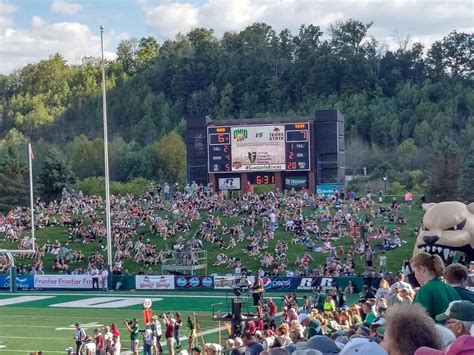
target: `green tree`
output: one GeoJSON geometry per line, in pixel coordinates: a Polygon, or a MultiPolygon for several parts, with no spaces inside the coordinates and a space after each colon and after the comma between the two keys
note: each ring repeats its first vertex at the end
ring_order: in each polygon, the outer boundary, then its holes
{"type": "Polygon", "coordinates": [[[5,213],[13,209],[18,206],[28,206],[28,193],[29,189],[28,178],[28,173],[25,165],[19,158],[16,148],[12,147],[8,147],[5,155],[3,159],[0,163],[0,178],[2,182],[0,185],[0,210],[5,213]]]}
{"type": "Polygon", "coordinates": [[[397,151],[397,156],[400,163],[404,168],[409,169],[411,168],[412,163],[416,157],[417,152],[417,148],[413,139],[409,138],[405,140],[398,146],[397,151]]]}
{"type": "Polygon", "coordinates": [[[186,149],[185,144],[181,136],[172,131],[160,139],[155,148],[156,153],[163,171],[163,178],[170,183],[178,181],[182,184],[186,179],[186,149]]]}
{"type": "Polygon", "coordinates": [[[398,181],[394,181],[396,182],[391,183],[390,187],[387,191],[388,194],[391,195],[398,195],[396,196],[404,195],[406,191],[406,187],[399,182],[398,181]]]}
{"type": "Polygon", "coordinates": [[[100,176],[104,176],[104,166],[103,143],[102,139],[91,140],[86,136],[81,134],[75,138],[71,143],[67,144],[65,149],[67,160],[71,162],[72,169],[74,173],[78,178],[82,179],[87,177],[100,176]]]}
{"type": "Polygon", "coordinates": [[[71,186],[75,182],[76,178],[69,165],[64,159],[56,148],[52,147],[44,161],[37,181],[40,183],[43,197],[46,201],[60,199],[62,190],[71,186]]]}
{"type": "Polygon", "coordinates": [[[431,165],[429,176],[428,197],[432,200],[436,202],[456,199],[458,195],[458,182],[460,174],[460,161],[457,147],[453,140],[449,138],[445,138],[436,146],[431,165]]]}
{"type": "Polygon", "coordinates": [[[151,37],[144,37],[139,40],[138,44],[138,48],[136,54],[137,65],[140,69],[144,69],[148,67],[158,55],[159,45],[155,38],[151,37]]]}
{"type": "Polygon", "coordinates": [[[128,76],[132,76],[135,72],[137,68],[137,65],[135,55],[136,48],[137,42],[136,38],[131,38],[133,39],[124,40],[120,42],[117,48],[117,62],[122,66],[123,70],[128,76]]]}
{"type": "Polygon", "coordinates": [[[474,202],[474,144],[470,144],[472,145],[465,156],[463,164],[461,171],[459,185],[459,195],[462,200],[467,203],[474,202]]]}

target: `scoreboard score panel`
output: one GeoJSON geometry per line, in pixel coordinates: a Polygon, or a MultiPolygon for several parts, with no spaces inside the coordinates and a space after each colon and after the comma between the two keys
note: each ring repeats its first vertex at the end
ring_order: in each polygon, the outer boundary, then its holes
{"type": "Polygon", "coordinates": [[[208,127],[208,173],[276,171],[310,171],[310,126],[308,122],[297,122],[299,123],[222,126],[216,126],[208,127]]]}

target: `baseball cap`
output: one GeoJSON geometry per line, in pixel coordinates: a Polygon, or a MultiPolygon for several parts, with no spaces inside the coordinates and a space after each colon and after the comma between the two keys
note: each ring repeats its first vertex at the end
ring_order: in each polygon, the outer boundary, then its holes
{"type": "Polygon", "coordinates": [[[308,349],[312,349],[320,351],[324,355],[335,354],[339,354],[339,350],[336,345],[334,341],[329,338],[325,336],[319,335],[315,335],[307,340],[306,342],[301,342],[296,344],[296,350],[308,349]]]}
{"type": "Polygon", "coordinates": [[[296,350],[292,352],[292,355],[323,355],[320,351],[313,349],[302,349],[300,350],[296,350]]]}
{"type": "Polygon", "coordinates": [[[303,313],[303,312],[298,315],[298,322],[301,324],[302,323],[309,318],[309,315],[307,313],[303,313]]]}
{"type": "Polygon", "coordinates": [[[335,343],[339,350],[341,350],[345,347],[349,340],[350,339],[346,336],[339,336],[335,339],[335,343]]]}
{"type": "Polygon", "coordinates": [[[422,347],[416,350],[415,355],[472,355],[474,352],[474,336],[463,335],[463,336],[457,338],[448,348],[443,350],[439,350],[427,347],[422,347]]]}
{"type": "Polygon", "coordinates": [[[360,338],[355,338],[351,339],[341,351],[339,355],[387,355],[387,353],[378,343],[371,339],[359,337],[360,338]]]}
{"type": "Polygon", "coordinates": [[[474,318],[474,303],[466,300],[460,301],[452,301],[445,312],[440,314],[436,316],[436,321],[444,321],[450,318],[455,319],[461,321],[472,321],[474,318]]]}

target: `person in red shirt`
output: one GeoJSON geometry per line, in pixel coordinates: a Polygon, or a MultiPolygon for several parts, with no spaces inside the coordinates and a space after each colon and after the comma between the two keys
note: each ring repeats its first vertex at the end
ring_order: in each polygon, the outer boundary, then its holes
{"type": "Polygon", "coordinates": [[[253,185],[248,181],[247,180],[246,191],[248,193],[253,193],[254,191],[253,185]]]}
{"type": "Polygon", "coordinates": [[[165,312],[163,315],[164,322],[166,327],[165,332],[166,345],[167,345],[169,355],[174,355],[174,344],[175,340],[174,337],[175,323],[174,319],[170,318],[168,318],[168,316],[165,312]]]}
{"type": "Polygon", "coordinates": [[[104,338],[102,334],[98,328],[96,328],[94,333],[96,345],[96,355],[101,355],[105,354],[105,343],[104,338]]]}
{"type": "Polygon", "coordinates": [[[267,302],[267,304],[269,308],[269,314],[271,318],[274,318],[277,312],[277,306],[272,299],[273,298],[269,298],[267,302]]]}

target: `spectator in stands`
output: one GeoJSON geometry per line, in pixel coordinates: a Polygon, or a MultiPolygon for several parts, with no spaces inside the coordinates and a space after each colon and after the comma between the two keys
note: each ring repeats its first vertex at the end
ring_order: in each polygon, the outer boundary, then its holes
{"type": "Polygon", "coordinates": [[[444,278],[446,283],[453,287],[457,292],[461,300],[466,300],[474,303],[474,293],[466,288],[467,282],[469,277],[469,273],[467,267],[461,264],[456,264],[452,264],[446,267],[444,274],[444,278]]]}
{"type": "Polygon", "coordinates": [[[395,288],[398,288],[398,290],[406,289],[411,297],[414,297],[415,293],[411,285],[405,281],[405,273],[401,271],[399,271],[396,276],[396,282],[395,282],[391,285],[389,295],[393,295],[395,288]]]}
{"type": "Polygon", "coordinates": [[[412,305],[401,304],[394,305],[388,309],[385,316],[384,337],[382,345],[389,355],[413,355],[418,348],[422,346],[432,347],[430,348],[440,349],[441,345],[440,338],[435,326],[434,320],[427,314],[423,308],[418,305],[412,305]]]}
{"type": "Polygon", "coordinates": [[[245,334],[243,338],[244,344],[246,347],[245,355],[258,355],[264,350],[262,344],[258,343],[255,338],[255,334],[245,334]]]}
{"type": "Polygon", "coordinates": [[[448,329],[452,331],[457,338],[464,335],[470,335],[472,329],[474,325],[474,303],[464,300],[460,301],[455,301],[451,302],[445,312],[436,316],[436,320],[444,323],[448,329]]]}
{"type": "Polygon", "coordinates": [[[433,349],[426,347],[422,347],[418,349],[415,353],[415,355],[470,355],[474,353],[474,337],[465,335],[456,339],[448,348],[443,351],[438,351],[437,349],[433,349]]]}
{"type": "Polygon", "coordinates": [[[445,311],[448,307],[450,302],[455,300],[459,300],[459,297],[455,289],[440,280],[440,278],[444,272],[444,264],[440,256],[422,252],[411,259],[411,264],[417,280],[421,286],[415,297],[414,302],[421,304],[427,311],[430,316],[434,319],[439,314],[445,311]]]}

